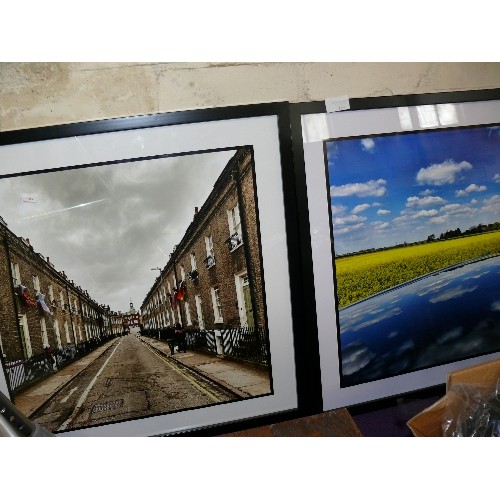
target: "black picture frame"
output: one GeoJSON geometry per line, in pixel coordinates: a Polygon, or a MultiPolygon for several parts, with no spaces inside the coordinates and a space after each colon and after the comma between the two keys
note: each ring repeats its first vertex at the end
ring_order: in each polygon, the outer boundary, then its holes
{"type": "MultiPolygon", "coordinates": [[[[500,97],[500,88],[457,92],[346,99],[347,105],[340,111],[329,112],[324,101],[290,104],[290,115],[297,186],[297,197],[300,231],[310,237],[301,239],[301,255],[304,272],[304,295],[307,299],[308,325],[316,327],[312,336],[318,338],[318,343],[310,347],[320,360],[323,411],[346,406],[354,408],[369,404],[388,404],[399,395],[418,391],[439,390],[443,387],[447,372],[498,357],[500,350],[483,355],[471,355],[433,366],[427,369],[419,369],[397,376],[387,376],[375,381],[360,382],[350,386],[342,385],[340,371],[341,357],[339,337],[340,333],[335,271],[334,242],[335,233],[332,229],[332,212],[328,209],[329,197],[327,193],[328,180],[325,163],[325,142],[332,138],[352,137],[415,131],[415,115],[413,125],[407,130],[397,129],[377,130],[377,122],[384,121],[384,113],[395,113],[399,110],[413,112],[418,108],[435,114],[445,110],[455,110],[458,118],[454,126],[478,126],[500,122],[500,114],[496,110],[482,122],[482,113],[486,110],[491,110],[490,103],[497,110],[500,97]],[[350,132],[346,133],[344,125],[349,122],[350,132]],[[316,202],[318,198],[322,200],[321,209],[316,202]],[[312,125],[307,129],[308,116],[312,125]]],[[[438,121],[431,130],[452,127],[438,121]]]]}
{"type": "MultiPolygon", "coordinates": [[[[149,414],[138,417],[106,421],[95,425],[82,425],[74,430],[64,429],[61,435],[95,436],[214,435],[284,419],[310,414],[320,409],[317,360],[309,346],[315,342],[309,335],[301,309],[303,294],[298,217],[288,103],[272,103],[209,109],[183,111],[52,126],[26,130],[0,132],[0,180],[28,178],[35,173],[45,176],[55,171],[76,171],[89,166],[107,166],[133,164],[139,158],[146,161],[154,161],[160,158],[211,151],[223,151],[246,147],[252,151],[255,168],[256,194],[265,298],[263,303],[269,336],[271,392],[232,402],[149,414]],[[310,377],[315,371],[317,375],[311,390],[310,377]],[[264,156],[272,150],[272,158],[264,156]]],[[[15,402],[16,398],[7,382],[7,364],[5,355],[0,387],[15,402]]],[[[152,290],[156,280],[151,276],[152,290]]],[[[6,345],[4,333],[4,353],[6,345]]]]}

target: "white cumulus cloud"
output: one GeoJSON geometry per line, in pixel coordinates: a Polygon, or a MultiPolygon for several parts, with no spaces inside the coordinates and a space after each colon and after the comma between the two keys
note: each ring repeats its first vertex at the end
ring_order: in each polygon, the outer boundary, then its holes
{"type": "Polygon", "coordinates": [[[371,151],[375,146],[375,142],[373,139],[369,138],[364,138],[366,139],[362,139],[361,142],[363,149],[367,151],[371,151]]]}
{"type": "Polygon", "coordinates": [[[366,197],[372,196],[377,197],[384,196],[387,192],[386,184],[387,184],[386,180],[382,179],[372,180],[363,183],[351,183],[339,186],[331,186],[330,193],[332,197],[345,197],[349,196],[366,197]]]}
{"type": "Polygon", "coordinates": [[[464,161],[457,163],[452,160],[447,160],[439,164],[434,164],[428,167],[419,169],[416,178],[419,184],[425,184],[439,186],[454,183],[459,174],[473,168],[469,162],[464,161]]]}
{"type": "Polygon", "coordinates": [[[455,195],[458,197],[462,197],[474,192],[481,192],[487,190],[487,187],[483,185],[484,186],[479,186],[473,183],[463,190],[459,190],[455,191],[455,195]]]}
{"type": "Polygon", "coordinates": [[[442,197],[436,196],[427,196],[420,198],[416,196],[412,196],[407,198],[406,207],[422,207],[437,204],[442,204],[446,202],[442,197]]]}
{"type": "Polygon", "coordinates": [[[354,214],[357,214],[362,212],[370,208],[370,205],[368,204],[361,204],[356,206],[352,209],[352,213],[354,214]]]}

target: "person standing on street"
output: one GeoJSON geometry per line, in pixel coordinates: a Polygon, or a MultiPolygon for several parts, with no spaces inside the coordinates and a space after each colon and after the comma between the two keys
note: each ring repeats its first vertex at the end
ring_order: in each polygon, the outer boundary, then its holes
{"type": "Polygon", "coordinates": [[[184,351],[186,354],[187,350],[187,346],[186,333],[184,329],[181,325],[180,323],[176,323],[175,328],[175,336],[177,343],[176,341],[178,348],[178,352],[184,351]]]}

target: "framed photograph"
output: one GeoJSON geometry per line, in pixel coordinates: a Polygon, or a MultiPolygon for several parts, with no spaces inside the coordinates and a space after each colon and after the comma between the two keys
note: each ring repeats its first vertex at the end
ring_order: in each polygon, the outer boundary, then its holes
{"type": "Polygon", "coordinates": [[[287,103],[170,113],[0,133],[0,343],[2,362],[0,388],[24,415],[58,436],[151,436],[187,433],[243,422],[247,426],[260,417],[298,411],[299,403],[294,333],[298,323],[291,311],[301,273],[289,271],[297,268],[293,171],[287,103]]]}
{"type": "Polygon", "coordinates": [[[496,90],[359,99],[352,99],[344,111],[327,112],[324,103],[290,105],[298,184],[303,185],[299,200],[302,228],[310,233],[310,241],[302,245],[303,260],[310,260],[311,325],[317,323],[323,404],[325,410],[372,401],[443,384],[449,371],[499,357],[500,352],[500,162],[500,90],[496,90]]]}

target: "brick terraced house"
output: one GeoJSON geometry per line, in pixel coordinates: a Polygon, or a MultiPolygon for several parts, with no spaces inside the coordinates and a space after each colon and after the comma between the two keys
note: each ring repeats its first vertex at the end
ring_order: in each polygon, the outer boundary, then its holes
{"type": "MultiPolygon", "coordinates": [[[[0,217],[0,349],[12,392],[21,388],[31,380],[38,377],[36,365],[40,365],[50,352],[56,366],[72,360],[77,353],[86,351],[93,345],[101,342],[113,334],[109,307],[99,304],[90,297],[88,292],[77,285],[67,277],[64,271],[58,271],[48,257],[36,252],[29,240],[18,236],[9,230],[6,222],[0,217]]],[[[42,371],[45,367],[39,366],[42,371]]]]}
{"type": "Polygon", "coordinates": [[[141,305],[142,320],[145,331],[157,330],[161,338],[162,331],[179,323],[189,332],[205,332],[217,353],[237,355],[253,345],[258,347],[258,361],[267,365],[267,332],[264,287],[262,271],[258,216],[256,201],[253,152],[250,147],[238,149],[223,170],[206,201],[200,209],[195,209],[194,217],[181,240],[174,248],[169,259],[141,305]]]}

